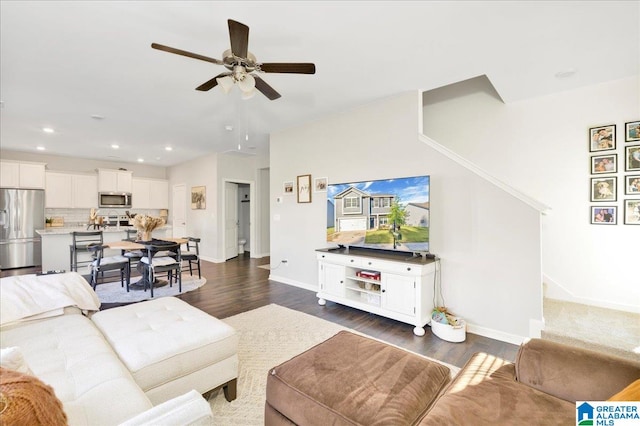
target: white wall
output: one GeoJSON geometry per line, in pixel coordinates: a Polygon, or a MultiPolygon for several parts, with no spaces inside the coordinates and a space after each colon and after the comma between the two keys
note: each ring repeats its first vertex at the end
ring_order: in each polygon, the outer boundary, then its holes
{"type": "Polygon", "coordinates": [[[418,93],[408,93],[374,103],[299,127],[271,134],[271,264],[275,265],[287,258],[288,264],[272,270],[272,279],[315,290],[318,282],[315,249],[326,246],[326,193],[313,193],[311,204],[297,204],[294,196],[284,196],[282,187],[284,181],[295,181],[296,176],[309,173],[314,177],[328,177],[331,183],[429,174],[431,178],[431,251],[442,257],[442,285],[447,306],[469,322],[470,331],[515,343],[532,334],[531,323],[539,324],[542,319],[542,292],[540,260],[540,215],[536,210],[501,190],[418,140],[418,125],[421,118],[418,93]],[[276,203],[276,197],[282,197],[283,203],[276,203]]]}
{"type": "Polygon", "coordinates": [[[425,93],[424,133],[499,178],[551,207],[551,212],[543,217],[542,256],[547,296],[600,306],[640,312],[640,279],[638,274],[640,226],[623,225],[623,199],[632,197],[624,196],[624,122],[640,119],[640,87],[636,77],[506,105],[498,100],[476,80],[425,93]],[[590,172],[590,155],[588,141],[588,128],[608,124],[617,124],[618,184],[618,201],[612,204],[618,206],[618,226],[590,225],[590,206],[599,204],[590,202],[589,184],[590,172]]]}

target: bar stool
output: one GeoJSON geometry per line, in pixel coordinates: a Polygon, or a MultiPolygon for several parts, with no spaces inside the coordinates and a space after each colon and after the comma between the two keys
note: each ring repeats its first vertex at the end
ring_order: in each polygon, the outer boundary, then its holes
{"type": "Polygon", "coordinates": [[[75,231],[71,233],[72,237],[72,245],[70,245],[70,271],[77,272],[79,264],[88,265],[94,260],[92,259],[78,261],[78,255],[81,253],[88,253],[88,246],[91,244],[103,244],[103,231],[75,231]]]}

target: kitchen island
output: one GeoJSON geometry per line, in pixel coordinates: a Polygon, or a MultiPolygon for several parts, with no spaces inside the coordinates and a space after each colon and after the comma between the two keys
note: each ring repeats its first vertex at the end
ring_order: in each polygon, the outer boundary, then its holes
{"type": "MultiPolygon", "coordinates": [[[[70,250],[69,248],[72,243],[72,232],[87,231],[86,225],[83,227],[54,227],[37,230],[35,232],[41,236],[42,244],[42,271],[59,270],[69,271],[70,267],[70,250]]],[[[114,227],[103,228],[103,241],[107,243],[126,239],[126,229],[135,229],[131,226],[114,227]]],[[[172,236],[172,228],[169,224],[153,230],[153,236],[156,238],[172,236]]],[[[105,255],[115,255],[121,252],[118,250],[112,250],[109,254],[109,250],[105,250],[105,255]]],[[[89,258],[89,253],[81,253],[79,256],[81,261],[81,257],[89,258]]],[[[77,270],[81,274],[88,274],[89,270],[77,270]]]]}

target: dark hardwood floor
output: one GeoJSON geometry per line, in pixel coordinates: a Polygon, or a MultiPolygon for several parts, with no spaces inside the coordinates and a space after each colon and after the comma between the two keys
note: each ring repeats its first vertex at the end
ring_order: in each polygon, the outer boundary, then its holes
{"type": "MultiPolygon", "coordinates": [[[[461,367],[476,352],[485,352],[513,361],[519,346],[468,333],[465,342],[457,343],[446,342],[433,335],[430,327],[426,327],[426,336],[420,337],[413,335],[413,326],[330,302],[323,306],[319,306],[314,292],[269,280],[269,271],[257,266],[269,263],[269,258],[251,259],[248,252],[224,263],[202,262],[202,275],[207,278],[207,285],[178,297],[204,311],[218,318],[223,318],[273,303],[319,317],[418,353],[461,367]]],[[[38,272],[32,268],[27,269],[3,271],[1,276],[38,272]]],[[[108,309],[118,305],[103,305],[102,309],[108,309]]]]}

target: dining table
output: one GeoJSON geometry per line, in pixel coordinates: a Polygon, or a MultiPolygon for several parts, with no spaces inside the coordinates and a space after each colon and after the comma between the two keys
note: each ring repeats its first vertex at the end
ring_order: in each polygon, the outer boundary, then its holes
{"type": "MultiPolygon", "coordinates": [[[[188,242],[188,238],[164,237],[157,238],[152,241],[138,241],[122,240],[105,243],[104,246],[111,249],[120,250],[123,255],[127,251],[133,251],[140,250],[144,252],[147,248],[149,244],[160,245],[164,242],[176,243],[180,245],[188,242]]],[[[134,283],[129,283],[129,289],[134,290],[143,290],[150,286],[149,273],[149,269],[147,264],[140,262],[138,264],[138,269],[141,274],[141,279],[134,283]]],[[[164,286],[168,284],[168,281],[155,279],[153,284],[155,288],[164,286]]]]}

